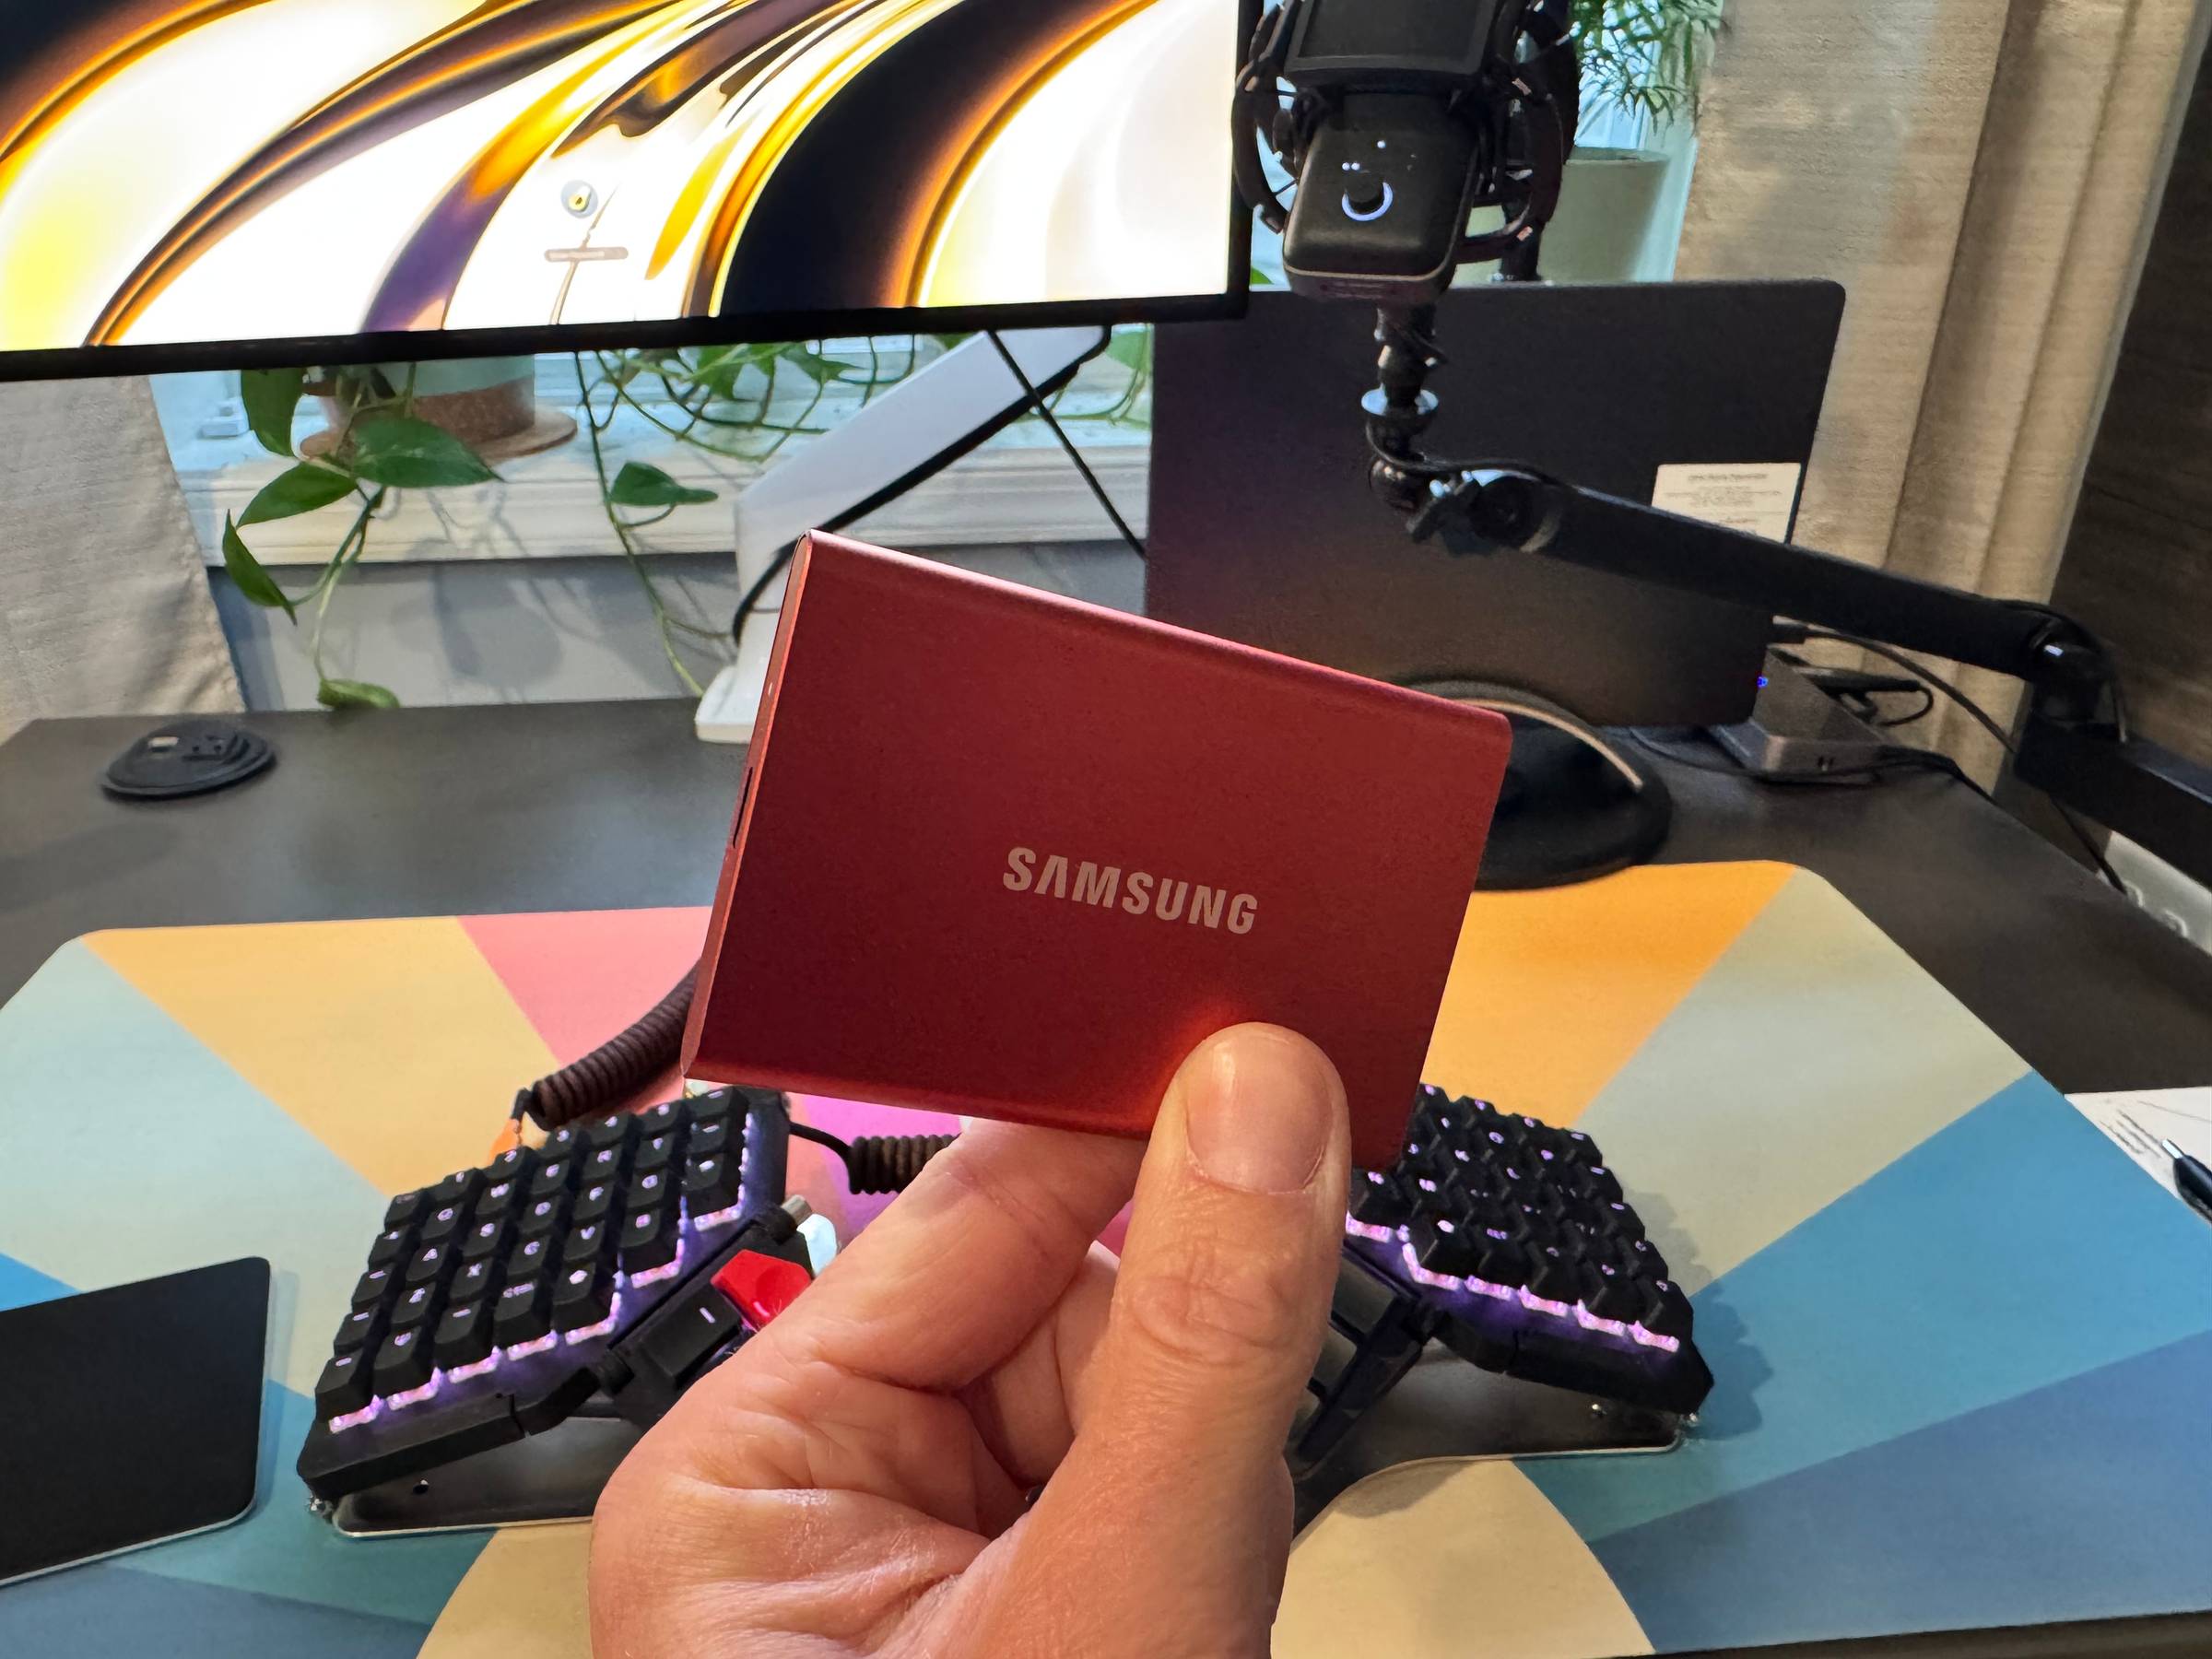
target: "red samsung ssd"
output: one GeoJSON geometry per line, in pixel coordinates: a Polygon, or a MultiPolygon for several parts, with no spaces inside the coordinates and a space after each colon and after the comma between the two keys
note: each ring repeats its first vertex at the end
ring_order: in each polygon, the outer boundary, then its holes
{"type": "Polygon", "coordinates": [[[1508,725],[1495,714],[818,533],[795,555],[687,1032],[687,1076],[1106,1133],[1144,1135],[1174,1068],[1204,1036],[1241,1021],[1270,1021],[1304,1032],[1332,1058],[1347,1088],[1357,1160],[1386,1166],[1398,1152],[1509,750],[1508,725]]]}

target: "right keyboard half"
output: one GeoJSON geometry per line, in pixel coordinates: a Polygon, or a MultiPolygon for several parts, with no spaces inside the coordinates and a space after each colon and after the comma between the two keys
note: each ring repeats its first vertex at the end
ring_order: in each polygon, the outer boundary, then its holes
{"type": "Polygon", "coordinates": [[[1692,1310],[1594,1143],[1587,1136],[1424,1086],[1399,1163],[1387,1171],[1356,1171],[1346,1249],[1420,1302],[1435,1336],[1469,1361],[1493,1371],[1666,1412],[1694,1413],[1713,1382],[1692,1340],[1692,1310]]]}

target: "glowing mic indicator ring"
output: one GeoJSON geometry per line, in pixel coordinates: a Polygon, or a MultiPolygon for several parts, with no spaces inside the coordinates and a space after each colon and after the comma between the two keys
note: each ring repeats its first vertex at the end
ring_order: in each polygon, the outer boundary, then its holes
{"type": "Polygon", "coordinates": [[[1358,222],[1369,222],[1379,218],[1388,212],[1394,199],[1392,184],[1386,180],[1363,179],[1354,182],[1344,194],[1341,206],[1347,217],[1358,222]]]}

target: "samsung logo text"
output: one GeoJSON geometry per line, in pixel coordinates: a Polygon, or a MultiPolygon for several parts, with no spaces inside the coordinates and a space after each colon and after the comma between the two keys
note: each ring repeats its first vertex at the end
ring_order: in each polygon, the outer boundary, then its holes
{"type": "Polygon", "coordinates": [[[1256,918],[1257,900],[1252,893],[1237,893],[1187,881],[1161,878],[1145,871],[1123,872],[1121,868],[1087,860],[1074,864],[1058,853],[1041,857],[1031,848],[1018,846],[1009,850],[1002,883],[1009,891],[1061,899],[1101,908],[1118,907],[1130,915],[1201,926],[1241,935],[1252,932],[1256,918]]]}

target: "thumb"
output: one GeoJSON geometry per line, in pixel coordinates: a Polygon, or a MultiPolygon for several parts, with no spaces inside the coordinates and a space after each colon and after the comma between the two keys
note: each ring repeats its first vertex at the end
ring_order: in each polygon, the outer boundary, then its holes
{"type": "Polygon", "coordinates": [[[1050,1572],[1068,1594],[1095,1608],[1101,1583],[1124,1583],[1130,1593],[1115,1605],[1158,1629],[1118,1632],[1144,1639],[1131,1653],[1265,1653],[1290,1538],[1290,1493],[1282,1453],[1290,1423],[1316,1356],[1335,1278],[1348,1176],[1345,1092],[1333,1065],[1308,1041],[1278,1027],[1239,1026],[1208,1040],[1189,1056],[1168,1088],[1144,1162],[1105,1335],[1093,1358],[1086,1413],[1068,1454],[1027,1521],[1022,1566],[1050,1572]]]}

